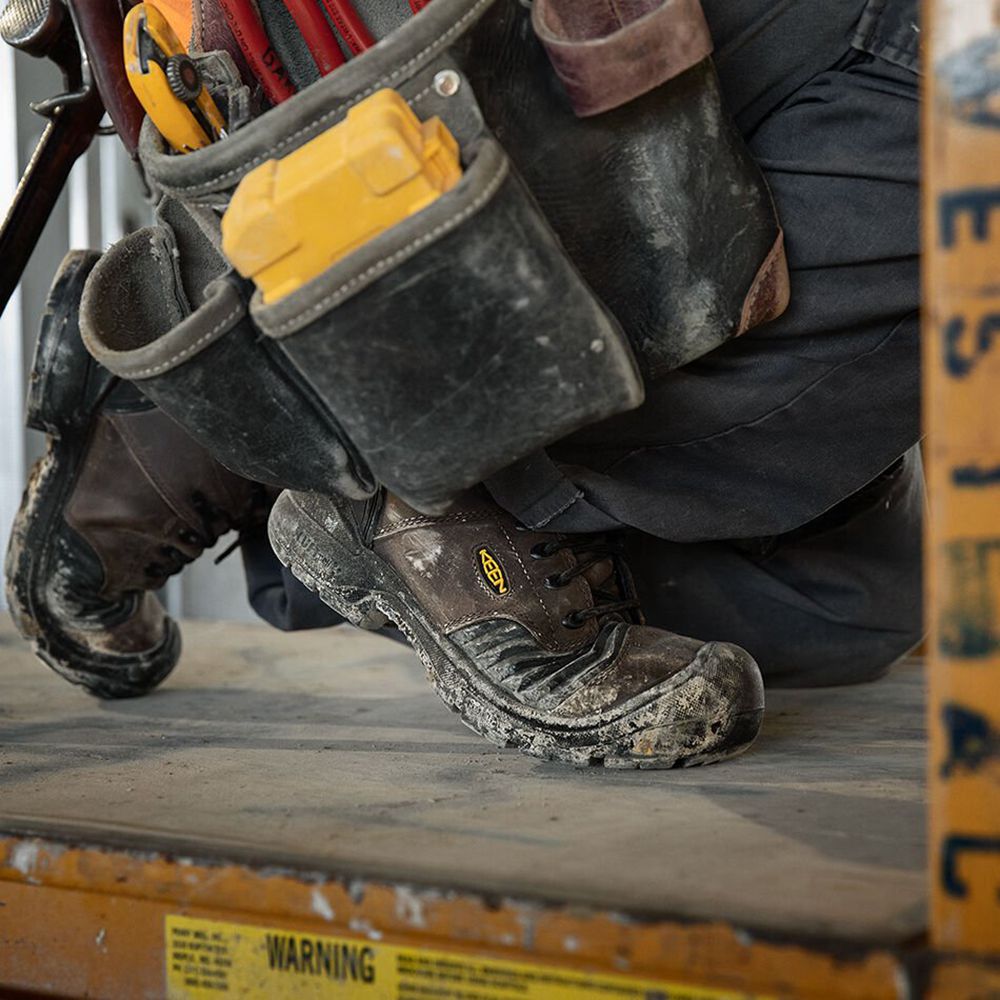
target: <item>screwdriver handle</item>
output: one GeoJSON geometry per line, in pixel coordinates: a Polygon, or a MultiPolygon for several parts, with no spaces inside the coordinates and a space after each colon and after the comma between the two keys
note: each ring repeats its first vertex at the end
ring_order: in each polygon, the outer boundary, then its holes
{"type": "Polygon", "coordinates": [[[295,21],[300,33],[314,60],[321,76],[325,76],[344,65],[345,59],[335,36],[322,12],[313,0],[284,0],[285,5],[295,21]]]}
{"type": "Polygon", "coordinates": [[[273,47],[260,21],[252,0],[219,0],[230,29],[253,72],[261,84],[265,95],[272,105],[277,105],[295,94],[295,89],[279,56],[273,47]]]}
{"type": "Polygon", "coordinates": [[[375,40],[350,0],[322,0],[325,8],[337,30],[353,54],[358,55],[375,44],[375,40]]]}

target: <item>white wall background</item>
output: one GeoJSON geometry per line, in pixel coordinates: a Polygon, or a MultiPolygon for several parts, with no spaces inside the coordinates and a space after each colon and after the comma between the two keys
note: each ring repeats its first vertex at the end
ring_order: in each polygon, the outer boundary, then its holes
{"type": "MultiPolygon", "coordinates": [[[[5,549],[11,520],[19,504],[28,468],[44,449],[44,436],[23,427],[24,388],[32,357],[38,321],[50,282],[68,248],[105,248],[126,232],[146,224],[151,214],[132,164],[114,137],[98,137],[79,163],[36,249],[16,295],[0,318],[0,550],[5,549]]],[[[45,122],[30,111],[27,102],[58,93],[59,74],[50,64],[20,54],[0,42],[0,213],[5,213],[18,180],[43,129],[45,122]]],[[[173,615],[187,617],[249,619],[253,617],[245,601],[240,557],[237,552],[216,568],[208,554],[169,584],[164,598],[173,615]]],[[[0,587],[0,608],[4,598],[0,587]]]]}
{"type": "Polygon", "coordinates": [[[938,57],[945,55],[967,44],[973,40],[988,34],[995,25],[1000,7],[997,3],[984,0],[975,3],[968,0],[940,0],[940,7],[938,19],[939,35],[935,40],[938,57]]]}

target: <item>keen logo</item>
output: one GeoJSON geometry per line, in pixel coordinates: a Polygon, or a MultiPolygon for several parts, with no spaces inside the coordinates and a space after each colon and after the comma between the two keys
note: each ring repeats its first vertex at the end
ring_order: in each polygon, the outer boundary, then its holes
{"type": "Polygon", "coordinates": [[[487,548],[483,547],[478,550],[479,565],[482,575],[490,589],[499,596],[505,596],[508,592],[508,585],[504,571],[499,562],[487,548]]]}

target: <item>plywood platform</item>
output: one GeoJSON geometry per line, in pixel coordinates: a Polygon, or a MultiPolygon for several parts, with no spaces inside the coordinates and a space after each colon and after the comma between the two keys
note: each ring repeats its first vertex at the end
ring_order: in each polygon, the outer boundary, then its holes
{"type": "Polygon", "coordinates": [[[884,682],[860,688],[771,693],[765,730],[753,752],[734,762],[688,771],[622,773],[549,764],[490,747],[469,731],[437,699],[407,647],[346,628],[287,636],[258,626],[186,624],[183,663],[160,691],[142,700],[100,704],[40,665],[6,622],[0,628],[0,833],[40,834],[97,844],[269,865],[345,878],[364,877],[657,918],[726,922],[755,932],[894,947],[925,931],[924,749],[921,669],[915,661],[898,666],[884,682]]]}

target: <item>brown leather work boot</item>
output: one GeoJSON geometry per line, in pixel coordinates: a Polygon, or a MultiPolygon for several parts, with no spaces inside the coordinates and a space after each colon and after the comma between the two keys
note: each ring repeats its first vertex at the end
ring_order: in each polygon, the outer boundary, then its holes
{"type": "Polygon", "coordinates": [[[39,335],[28,402],[28,426],[48,433],[48,450],[32,470],[12,532],[5,565],[8,603],[16,626],[45,662],[67,679],[106,699],[144,694],[163,680],[176,664],[180,650],[180,632],[152,592],[230,529],[240,530],[264,523],[269,502],[262,488],[225,470],[129,383],[118,380],[89,357],[79,336],[78,309],[84,282],[99,255],[79,252],[67,255],[53,284],[39,335]]]}
{"type": "Polygon", "coordinates": [[[467,493],[442,516],[424,516],[384,492],[367,502],[287,491],[276,500],[268,526],[276,554],[302,582],[353,624],[372,629],[393,621],[413,644],[441,698],[474,730],[499,745],[513,745],[532,755],[577,763],[624,767],[666,767],[707,763],[739,754],[752,743],[760,727],[764,704],[762,680],[753,658],[736,646],[687,638],[643,625],[628,571],[611,538],[542,534],[521,528],[483,492],[467,493]]]}

